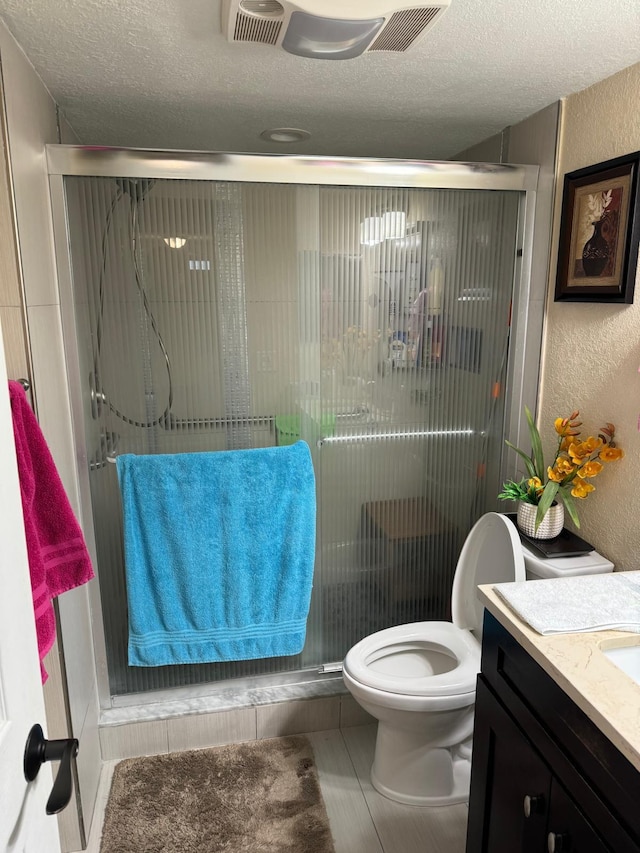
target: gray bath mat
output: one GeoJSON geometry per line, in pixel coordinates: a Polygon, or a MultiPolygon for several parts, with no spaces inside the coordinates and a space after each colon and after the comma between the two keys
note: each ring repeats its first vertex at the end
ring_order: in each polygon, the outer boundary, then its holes
{"type": "Polygon", "coordinates": [[[294,736],[221,747],[124,760],[116,766],[106,810],[100,853],[334,853],[328,819],[319,786],[311,744],[304,736],[294,736]]]}

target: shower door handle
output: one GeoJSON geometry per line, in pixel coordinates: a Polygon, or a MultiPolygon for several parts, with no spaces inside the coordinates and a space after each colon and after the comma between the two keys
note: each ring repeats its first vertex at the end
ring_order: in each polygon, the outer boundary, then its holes
{"type": "Polygon", "coordinates": [[[73,782],[71,768],[72,759],[76,757],[79,747],[78,739],[71,738],[67,739],[49,740],[45,739],[42,728],[39,724],[35,724],[30,731],[27,739],[24,756],[24,774],[27,781],[31,783],[37,776],[41,765],[48,761],[60,761],[60,766],[52,790],[46,805],[46,814],[51,815],[56,814],[65,808],[70,801],[73,789],[73,782]]]}

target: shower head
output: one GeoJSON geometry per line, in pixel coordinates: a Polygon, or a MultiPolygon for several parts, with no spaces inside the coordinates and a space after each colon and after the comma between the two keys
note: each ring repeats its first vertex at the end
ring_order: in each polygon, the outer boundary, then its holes
{"type": "Polygon", "coordinates": [[[117,178],[116,182],[123,193],[129,195],[135,202],[142,202],[149,191],[155,183],[155,179],[133,178],[117,178]]]}

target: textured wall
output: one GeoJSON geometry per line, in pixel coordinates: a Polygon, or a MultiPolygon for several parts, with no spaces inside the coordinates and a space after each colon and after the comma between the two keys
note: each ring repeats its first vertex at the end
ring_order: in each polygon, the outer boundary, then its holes
{"type": "Polygon", "coordinates": [[[564,110],[560,146],[549,286],[549,296],[542,373],[542,393],[539,417],[545,448],[551,449],[553,441],[553,419],[580,409],[586,431],[595,431],[605,421],[615,422],[619,443],[627,454],[621,462],[612,463],[594,483],[596,491],[579,504],[582,535],[621,569],[640,569],[640,490],[640,435],[638,431],[640,408],[640,283],[636,277],[635,304],[628,306],[588,303],[553,303],[563,174],[640,149],[640,63],[566,99],[564,110]]]}

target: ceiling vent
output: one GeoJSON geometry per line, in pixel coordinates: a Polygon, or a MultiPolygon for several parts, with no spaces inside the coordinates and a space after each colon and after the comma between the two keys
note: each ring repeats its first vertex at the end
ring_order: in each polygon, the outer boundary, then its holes
{"type": "Polygon", "coordinates": [[[367,52],[404,52],[413,47],[442,16],[452,0],[436,0],[425,5],[390,5],[394,0],[369,0],[366,4],[353,0],[263,0],[222,0],[222,30],[228,41],[238,43],[256,43],[280,47],[289,52],[302,57],[337,60],[353,58],[367,52]]]}

